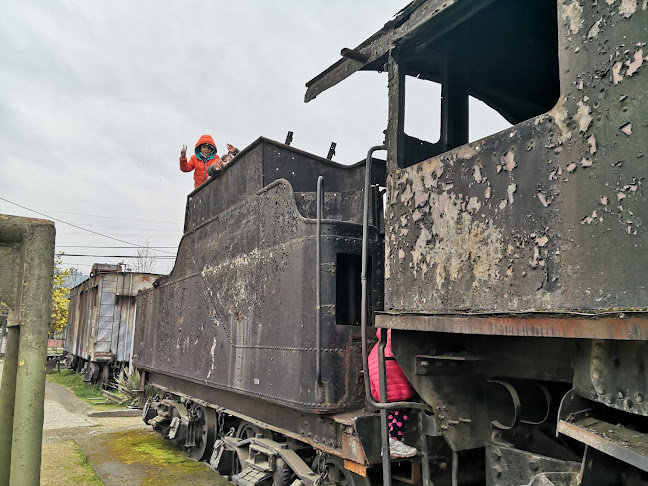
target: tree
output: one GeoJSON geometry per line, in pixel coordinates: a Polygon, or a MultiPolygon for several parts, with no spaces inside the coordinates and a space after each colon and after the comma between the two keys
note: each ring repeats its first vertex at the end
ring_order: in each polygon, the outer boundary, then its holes
{"type": "Polygon", "coordinates": [[[68,310],[69,304],[70,288],[67,284],[68,277],[70,276],[70,269],[62,269],[62,262],[61,258],[62,252],[55,257],[54,279],[53,283],[52,306],[52,311],[50,325],[50,332],[59,332],[63,330],[67,324],[68,318],[68,310]]]}
{"type": "Polygon", "coordinates": [[[138,247],[136,251],[137,257],[132,259],[128,266],[135,272],[148,273],[155,273],[156,267],[156,256],[154,250],[150,246],[148,238],[144,247],[138,247]]]}

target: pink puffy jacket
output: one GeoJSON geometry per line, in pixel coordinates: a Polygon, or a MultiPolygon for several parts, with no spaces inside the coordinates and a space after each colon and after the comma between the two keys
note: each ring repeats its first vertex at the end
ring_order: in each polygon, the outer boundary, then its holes
{"type": "MultiPolygon", "coordinates": [[[[402,369],[394,357],[392,352],[391,343],[391,329],[387,330],[387,343],[385,347],[385,364],[386,370],[387,402],[403,401],[412,398],[415,394],[413,387],[406,377],[402,369]]],[[[378,342],[373,348],[368,358],[368,363],[372,397],[379,402],[379,383],[378,360],[378,342]]],[[[380,338],[381,329],[377,329],[377,337],[380,338]]]]}

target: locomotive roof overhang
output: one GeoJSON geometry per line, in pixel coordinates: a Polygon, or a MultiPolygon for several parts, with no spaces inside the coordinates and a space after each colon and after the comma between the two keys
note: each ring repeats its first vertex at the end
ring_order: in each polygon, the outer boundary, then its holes
{"type": "Polygon", "coordinates": [[[470,95],[483,101],[501,114],[511,123],[518,123],[552,107],[558,95],[559,87],[557,81],[547,90],[547,79],[558,79],[557,0],[415,0],[402,10],[380,30],[354,49],[342,49],[343,58],[307,83],[306,103],[359,70],[383,71],[390,51],[397,50],[399,67],[408,75],[441,83],[445,62],[461,68],[470,95]]]}

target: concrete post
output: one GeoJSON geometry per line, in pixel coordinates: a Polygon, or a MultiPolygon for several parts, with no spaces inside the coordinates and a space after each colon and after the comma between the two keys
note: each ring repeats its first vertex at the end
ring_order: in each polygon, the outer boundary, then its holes
{"type": "MultiPolygon", "coordinates": [[[[14,310],[15,319],[10,330],[14,342],[18,339],[16,366],[5,366],[0,394],[0,403],[7,403],[7,408],[1,409],[0,413],[10,415],[13,410],[13,422],[8,483],[0,483],[0,486],[38,486],[40,482],[40,472],[48,327],[51,314],[51,300],[53,279],[55,230],[52,222],[27,218],[0,215],[0,298],[14,310]],[[11,404],[11,393],[16,397],[11,404]],[[11,391],[12,379],[14,386],[11,391]]],[[[6,471],[5,463],[0,462],[1,470],[6,471]]],[[[9,422],[8,416],[3,421],[9,422]]]]}
{"type": "Polygon", "coordinates": [[[16,376],[18,364],[18,355],[19,339],[20,335],[18,327],[8,327],[7,332],[6,351],[2,377],[2,381],[0,387],[0,413],[2,413],[2,418],[0,421],[0,485],[5,486],[9,484],[12,441],[16,380],[16,376]]]}

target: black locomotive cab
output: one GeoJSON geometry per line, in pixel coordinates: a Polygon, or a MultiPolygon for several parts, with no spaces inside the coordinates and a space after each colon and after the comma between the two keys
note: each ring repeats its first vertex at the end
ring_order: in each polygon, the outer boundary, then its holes
{"type": "Polygon", "coordinates": [[[646,83],[647,2],[564,0],[425,0],[412,2],[378,32],[354,49],[342,49],[343,58],[307,84],[307,103],[358,70],[387,71],[389,86],[388,102],[385,249],[385,310],[374,317],[377,326],[392,329],[392,350],[419,394],[434,409],[434,437],[442,437],[453,451],[454,485],[469,481],[471,466],[480,455],[487,485],[550,484],[646,484],[648,463],[644,400],[648,387],[635,373],[643,373],[648,335],[648,261],[646,257],[648,205],[643,182],[648,175],[645,159],[648,137],[646,83]],[[440,100],[429,99],[428,117],[440,117],[440,134],[424,139],[408,135],[408,112],[427,105],[406,106],[408,86],[421,82],[440,83],[440,100]],[[513,126],[475,141],[471,136],[470,97],[482,101],[513,126]]]}

